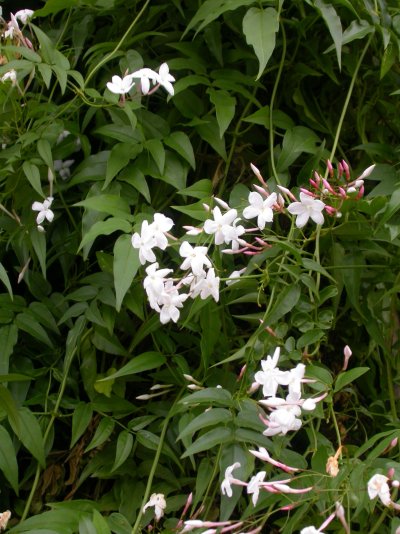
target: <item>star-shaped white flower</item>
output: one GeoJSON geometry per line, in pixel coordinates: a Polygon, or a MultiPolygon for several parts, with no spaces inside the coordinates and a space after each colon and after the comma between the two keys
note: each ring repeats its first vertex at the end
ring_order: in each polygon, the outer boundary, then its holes
{"type": "Polygon", "coordinates": [[[1,82],[5,82],[9,81],[11,82],[13,86],[15,86],[17,82],[17,74],[15,70],[16,69],[10,69],[10,71],[7,71],[0,79],[1,82]]]}
{"type": "Polygon", "coordinates": [[[143,508],[143,512],[145,512],[148,507],[154,507],[155,514],[156,520],[157,521],[164,515],[164,511],[167,505],[166,506],[166,501],[164,495],[160,493],[160,494],[153,493],[150,497],[150,500],[145,504],[143,508]]]}
{"type": "Polygon", "coordinates": [[[156,261],[156,257],[152,249],[156,246],[156,241],[154,237],[154,233],[152,229],[147,220],[142,221],[141,233],[134,233],[132,237],[132,247],[139,249],[139,259],[141,264],[143,265],[147,262],[152,263],[156,261]]]}
{"type": "Polygon", "coordinates": [[[116,75],[114,75],[111,82],[107,82],[107,87],[111,93],[124,95],[130,91],[134,85],[131,74],[122,78],[116,75]]]}
{"type": "Polygon", "coordinates": [[[171,82],[175,82],[175,78],[169,73],[169,68],[167,63],[163,63],[159,68],[158,79],[157,77],[157,82],[166,89],[169,94],[173,96],[174,94],[174,90],[173,86],[171,82]]]}
{"type": "Polygon", "coordinates": [[[389,506],[392,502],[388,482],[389,478],[384,475],[380,474],[376,474],[372,476],[368,482],[367,486],[369,498],[372,500],[377,496],[385,506],[389,506]]]}
{"type": "Polygon", "coordinates": [[[199,277],[196,281],[191,289],[192,295],[191,295],[194,299],[198,294],[202,300],[205,300],[208,296],[212,296],[217,303],[219,299],[219,288],[220,278],[216,276],[214,268],[210,268],[207,273],[206,277],[199,277]]]}
{"type": "Polygon", "coordinates": [[[207,256],[207,247],[192,247],[186,240],[180,245],[179,253],[181,257],[185,258],[181,265],[181,269],[185,270],[190,268],[196,276],[200,276],[204,272],[203,265],[209,268],[211,267],[211,263],[207,256]]]}
{"type": "Polygon", "coordinates": [[[239,462],[235,462],[235,463],[231,465],[226,468],[225,473],[224,479],[221,484],[221,491],[223,495],[227,495],[228,497],[232,497],[233,493],[231,486],[232,482],[236,480],[232,475],[233,470],[238,468],[242,466],[239,462]]]}
{"type": "Polygon", "coordinates": [[[325,206],[325,204],[320,200],[312,197],[301,191],[300,196],[300,202],[294,202],[290,204],[287,209],[291,215],[296,215],[296,226],[299,228],[303,228],[307,223],[310,217],[316,224],[322,225],[324,222],[324,218],[322,212],[325,206]]]}
{"type": "Polygon", "coordinates": [[[28,21],[33,17],[34,13],[34,11],[29,9],[24,9],[17,11],[14,16],[16,17],[15,18],[20,20],[23,24],[27,24],[28,21]]]}
{"type": "Polygon", "coordinates": [[[41,225],[46,218],[50,222],[52,222],[54,218],[54,213],[50,208],[53,201],[53,197],[48,197],[41,203],[36,201],[32,205],[32,210],[39,212],[36,218],[37,225],[41,225]]]}
{"type": "Polygon", "coordinates": [[[272,358],[268,355],[266,360],[261,360],[262,371],[256,373],[254,378],[257,383],[263,386],[263,393],[264,397],[275,397],[277,391],[278,385],[287,385],[290,380],[290,371],[281,371],[277,366],[280,354],[280,347],[277,347],[272,358]]]}
{"type": "Polygon", "coordinates": [[[129,75],[133,78],[140,78],[141,88],[142,94],[145,95],[149,93],[150,87],[150,81],[154,84],[158,81],[159,76],[158,73],[149,68],[142,68],[129,75]]]}
{"type": "Polygon", "coordinates": [[[259,496],[260,486],[264,480],[266,473],[265,471],[261,471],[252,477],[247,486],[247,492],[249,495],[252,494],[252,501],[254,506],[256,506],[259,496]]]}
{"type": "Polygon", "coordinates": [[[224,243],[229,229],[237,217],[237,209],[231,209],[223,214],[217,205],[212,211],[213,219],[207,219],[204,224],[204,231],[208,234],[214,234],[215,244],[220,245],[224,243]]]}
{"type": "Polygon", "coordinates": [[[264,230],[266,222],[272,222],[273,218],[273,212],[272,208],[277,202],[277,194],[273,193],[265,199],[259,193],[255,192],[250,192],[248,199],[250,205],[245,208],[243,212],[243,216],[247,219],[249,219],[257,217],[257,224],[260,230],[264,230]]]}

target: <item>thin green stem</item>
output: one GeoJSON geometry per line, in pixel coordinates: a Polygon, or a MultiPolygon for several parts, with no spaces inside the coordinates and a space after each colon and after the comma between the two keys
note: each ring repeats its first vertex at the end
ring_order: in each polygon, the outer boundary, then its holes
{"type": "Polygon", "coordinates": [[[396,401],[394,393],[394,386],[393,388],[394,383],[393,379],[391,363],[387,354],[385,354],[386,373],[387,377],[388,390],[391,414],[394,422],[398,420],[396,405],[396,401]]]}
{"type": "Polygon", "coordinates": [[[341,437],[339,429],[337,422],[336,415],[333,406],[333,402],[329,402],[329,409],[333,423],[335,430],[336,435],[338,444],[338,449],[341,448],[341,437]]]}
{"type": "Polygon", "coordinates": [[[286,54],[286,36],[284,27],[281,22],[282,38],[282,54],[280,62],[271,97],[270,105],[269,128],[269,146],[270,152],[271,166],[272,172],[277,184],[281,185],[276,169],[275,165],[274,156],[274,137],[273,116],[273,112],[275,100],[280,80],[284,65],[286,54]]]}
{"type": "Polygon", "coordinates": [[[104,64],[108,62],[121,47],[124,42],[131,33],[134,27],[140,19],[145,11],[150,1],[151,0],[146,0],[144,5],[126,31],[115,48],[100,61],[94,67],[88,75],[84,83],[85,88],[90,80],[94,75],[104,64]]]}
{"type": "MultiPolygon", "coordinates": [[[[353,74],[343,107],[339,120],[331,152],[329,158],[332,162],[336,151],[340,136],[344,121],[347,111],[359,70],[361,66],[362,62],[371,42],[374,33],[371,33],[368,39],[360,56],[353,74]]],[[[329,168],[327,168],[325,172],[325,180],[328,176],[329,168]]]]}
{"type": "Polygon", "coordinates": [[[153,479],[155,474],[161,453],[163,447],[166,434],[170,420],[173,415],[175,407],[181,395],[184,390],[182,390],[177,396],[166,417],[163,425],[157,449],[154,457],[153,462],[147,481],[147,483],[143,498],[139,512],[134,525],[132,529],[132,534],[136,534],[140,532],[140,523],[142,519],[143,515],[143,509],[149,498],[150,493],[153,479]]]}
{"type": "MultiPolygon", "coordinates": [[[[55,405],[49,422],[44,433],[43,441],[45,447],[46,443],[55,420],[58,416],[59,409],[66,386],[70,367],[74,357],[78,349],[77,345],[72,352],[71,355],[66,362],[64,373],[55,405]]],[[[37,488],[39,481],[41,470],[40,464],[38,463],[36,468],[35,477],[21,518],[21,522],[25,520],[29,513],[33,498],[37,488]]],[[[90,330],[82,337],[81,342],[90,334],[91,330],[90,330]]]]}

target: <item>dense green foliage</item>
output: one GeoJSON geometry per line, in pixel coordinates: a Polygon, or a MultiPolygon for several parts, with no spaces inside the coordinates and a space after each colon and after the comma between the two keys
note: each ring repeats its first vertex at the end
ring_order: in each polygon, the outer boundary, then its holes
{"type": "MultiPolygon", "coordinates": [[[[325,0],[47,0],[20,32],[5,38],[9,16],[4,10],[0,48],[0,78],[14,68],[18,81],[0,81],[0,286],[0,510],[11,510],[10,532],[130,534],[152,526],[155,532],[175,532],[190,492],[194,497],[182,520],[244,521],[234,532],[297,532],[311,523],[319,527],[340,502],[353,532],[395,533],[400,524],[396,511],[368,498],[367,482],[376,472],[400,479],[399,446],[392,441],[399,436],[399,391],[400,185],[398,166],[400,139],[400,9],[396,0],[325,0]],[[272,192],[282,185],[297,196],[316,171],[330,180],[336,192],[340,184],[326,169],[326,161],[349,163],[352,181],[375,162],[374,171],[364,179],[365,194],[335,196],[340,217],[325,216],[325,223],[298,228],[284,209],[259,235],[268,244],[255,255],[223,254],[209,236],[194,237],[190,242],[209,246],[209,255],[221,279],[220,299],[186,300],[177,323],[160,324],[160,315],[149,307],[142,281],[146,275],[130,236],[157,212],[174,219],[173,235],[182,242],[183,225],[201,225],[209,216],[202,204],[215,206],[214,195],[239,211],[245,207],[254,179],[249,163],[257,166],[272,192]],[[306,363],[307,394],[327,394],[296,433],[264,437],[257,393],[248,394],[261,360],[280,346],[283,369],[306,363]],[[235,486],[232,497],[221,496],[220,486],[227,466],[241,462],[235,476],[246,481],[263,464],[269,479],[290,478],[248,453],[257,447],[266,447],[273,458],[300,469],[293,486],[314,488],[305,494],[262,492],[255,508],[243,489],[235,486]],[[122,98],[105,88],[111,78],[146,67],[156,69],[165,61],[176,80],[172,97],[162,87],[147,96],[134,91],[122,98]],[[45,232],[38,228],[33,204],[53,196],[54,220],[42,222],[45,232]],[[164,493],[167,505],[163,519],[155,521],[153,508],[142,509],[152,493],[164,493]],[[338,450],[339,470],[336,477],[326,472],[326,463],[338,450]],[[232,271],[246,268],[245,275],[232,286],[224,283],[232,271]],[[353,353],[347,371],[342,370],[344,345],[350,345],[353,353]]],[[[169,248],[156,254],[160,265],[180,272],[179,246],[171,239],[169,248]]],[[[323,530],[341,531],[338,519],[323,530]]]]}

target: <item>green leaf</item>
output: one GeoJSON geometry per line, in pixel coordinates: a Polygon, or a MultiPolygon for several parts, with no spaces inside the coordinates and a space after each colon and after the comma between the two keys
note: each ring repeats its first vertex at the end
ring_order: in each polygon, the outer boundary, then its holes
{"type": "Polygon", "coordinates": [[[236,98],[232,97],[227,91],[221,90],[217,90],[210,88],[206,90],[210,97],[210,100],[214,105],[216,109],[216,116],[219,128],[220,137],[222,138],[233,118],[235,113],[236,102],[236,98]]]}
{"type": "Polygon", "coordinates": [[[224,138],[221,138],[219,132],[219,126],[217,120],[213,118],[210,118],[203,123],[196,125],[195,128],[199,135],[203,139],[221,156],[224,161],[226,161],[227,157],[225,146],[225,142],[224,138]]]}
{"type": "Polygon", "coordinates": [[[130,235],[122,235],[116,240],[114,247],[113,273],[114,277],[114,284],[116,295],[116,310],[120,311],[122,302],[127,292],[131,286],[134,278],[140,266],[140,263],[138,249],[133,248],[130,235]]]}
{"type": "Polygon", "coordinates": [[[302,126],[296,126],[286,131],[282,144],[282,149],[277,162],[277,172],[285,172],[291,164],[304,152],[312,154],[316,152],[316,144],[319,140],[318,136],[310,129],[302,126]]]}
{"type": "Polygon", "coordinates": [[[162,142],[158,139],[151,139],[146,141],[144,146],[150,153],[157,166],[158,169],[161,174],[164,172],[165,162],[165,150],[162,142]]]}
{"type": "Polygon", "coordinates": [[[229,410],[221,408],[214,408],[201,414],[191,421],[184,429],[179,435],[177,439],[181,440],[187,436],[191,436],[192,435],[199,430],[208,426],[214,425],[222,423],[226,423],[232,421],[233,417],[231,412],[229,410]]]}
{"type": "Polygon", "coordinates": [[[16,427],[10,419],[10,424],[18,438],[29,452],[34,456],[43,469],[45,466],[45,456],[43,436],[37,419],[29,409],[25,407],[18,408],[19,423],[16,427]]]}
{"type": "Polygon", "coordinates": [[[322,267],[319,263],[313,260],[306,258],[302,258],[302,262],[304,267],[309,270],[322,274],[333,281],[335,281],[335,279],[329,274],[327,270],[322,267]]]}
{"type": "Polygon", "coordinates": [[[267,326],[272,325],[276,323],[287,313],[292,310],[299,300],[301,291],[299,285],[292,285],[286,287],[280,292],[278,297],[270,312],[265,316],[263,323],[263,327],[267,326]]]}
{"type": "Polygon", "coordinates": [[[100,422],[91,441],[84,451],[85,453],[95,448],[99,447],[109,438],[112,433],[114,429],[115,425],[114,421],[110,418],[104,417],[100,422]]]}
{"type": "Polygon", "coordinates": [[[269,8],[265,9],[252,7],[247,12],[243,20],[243,32],[246,38],[246,42],[252,46],[259,62],[259,69],[256,80],[260,78],[275,48],[276,35],[279,29],[279,21],[277,11],[273,8],[269,8]]]}
{"type": "Polygon", "coordinates": [[[45,139],[40,139],[37,144],[38,153],[46,165],[51,169],[53,168],[53,160],[51,148],[49,141],[45,139]]]}
{"type": "Polygon", "coordinates": [[[0,279],[6,287],[9,294],[12,299],[13,297],[13,293],[11,284],[7,273],[3,265],[0,262],[0,279]]]}
{"type": "Polygon", "coordinates": [[[18,495],[19,488],[18,487],[18,465],[16,457],[16,452],[11,439],[6,429],[2,426],[0,426],[0,469],[3,473],[5,477],[12,487],[15,493],[18,495]]]}
{"type": "Polygon", "coordinates": [[[90,197],[73,205],[76,206],[81,206],[93,210],[108,214],[118,218],[129,218],[130,214],[130,209],[128,201],[126,199],[116,195],[110,194],[103,194],[90,197]]]}
{"type": "Polygon", "coordinates": [[[335,46],[339,69],[341,68],[341,59],[342,37],[342,27],[340,19],[334,7],[330,4],[326,5],[322,0],[316,0],[315,5],[320,12],[328,28],[332,38],[335,46]]]}
{"type": "Polygon", "coordinates": [[[188,136],[183,132],[178,131],[171,134],[163,139],[164,144],[168,146],[174,150],[188,162],[193,169],[195,169],[196,163],[192,145],[188,136]]]}
{"type": "Polygon", "coordinates": [[[199,24],[196,34],[206,26],[216,19],[225,12],[237,9],[247,5],[254,4],[253,0],[206,0],[200,4],[200,7],[187,26],[185,31],[182,36],[182,39],[186,33],[199,24]]]}
{"type": "MultiPolygon", "coordinates": [[[[112,217],[104,221],[99,221],[95,223],[83,237],[78,249],[80,250],[87,245],[93,243],[96,238],[102,235],[109,235],[116,231],[122,231],[126,233],[131,232],[133,226],[125,219],[114,217],[112,217]]],[[[90,248],[85,249],[84,259],[86,260],[89,252],[90,248]]]]}
{"type": "Polygon", "coordinates": [[[107,162],[106,173],[106,177],[104,185],[102,189],[106,189],[114,177],[129,163],[130,159],[137,155],[141,151],[141,147],[139,145],[131,143],[119,143],[111,149],[110,157],[107,162]]]}
{"type": "Polygon", "coordinates": [[[212,193],[212,181],[209,179],[202,179],[197,181],[189,187],[179,191],[178,193],[183,196],[188,196],[200,199],[203,199],[207,197],[211,197],[212,193]]]}
{"type": "Polygon", "coordinates": [[[43,277],[46,278],[46,251],[47,247],[45,234],[37,229],[37,227],[33,227],[30,232],[30,236],[32,245],[39,261],[40,266],[42,271],[43,277]]]}
{"type": "Polygon", "coordinates": [[[84,402],[80,402],[75,408],[73,413],[72,420],[72,432],[71,436],[70,449],[75,445],[78,440],[83,434],[88,427],[91,421],[93,415],[93,411],[92,406],[88,403],[84,402]]]}
{"type": "Polygon", "coordinates": [[[0,328],[0,345],[1,349],[0,356],[0,375],[7,374],[9,370],[9,360],[18,339],[18,327],[14,324],[10,324],[12,325],[7,325],[0,328]]]}
{"type": "Polygon", "coordinates": [[[111,375],[99,380],[99,382],[103,382],[116,379],[123,376],[127,376],[160,367],[162,365],[166,362],[166,358],[161,354],[157,352],[146,352],[138,356],[135,356],[125,365],[119,370],[111,375]]]}
{"type": "Polygon", "coordinates": [[[0,383],[0,405],[3,411],[6,412],[9,422],[13,429],[20,430],[20,419],[16,404],[13,397],[8,389],[0,383]]]}
{"type": "Polygon", "coordinates": [[[123,430],[119,435],[117,440],[115,460],[111,471],[112,472],[122,465],[128,457],[131,452],[133,444],[133,437],[131,433],[125,430],[123,430]]]}
{"type": "Polygon", "coordinates": [[[24,161],[22,168],[26,177],[33,188],[43,199],[45,196],[42,189],[41,182],[40,173],[38,167],[28,161],[24,161]]]}
{"type": "Polygon", "coordinates": [[[370,367],[358,367],[341,373],[337,376],[334,387],[334,391],[335,393],[339,391],[349,384],[357,379],[370,370],[370,367]]]}
{"type": "Polygon", "coordinates": [[[218,427],[220,428],[213,429],[207,432],[196,440],[192,445],[187,448],[185,452],[180,458],[185,458],[192,455],[200,452],[205,451],[222,444],[227,445],[233,440],[234,436],[234,431],[230,428],[222,427],[218,427]]]}
{"type": "Polygon", "coordinates": [[[16,316],[15,322],[18,328],[26,332],[39,341],[51,348],[53,348],[53,344],[44,328],[40,324],[29,312],[23,312],[16,316]]]}
{"type": "Polygon", "coordinates": [[[178,402],[181,404],[187,405],[200,404],[213,404],[225,406],[230,407],[233,405],[233,401],[232,396],[229,391],[222,388],[207,388],[193,393],[185,397],[178,402]]]}
{"type": "Polygon", "coordinates": [[[44,7],[35,11],[35,17],[45,17],[49,15],[53,15],[63,10],[69,10],[79,4],[80,0],[47,0],[44,7]]]}
{"type": "Polygon", "coordinates": [[[53,72],[51,68],[48,64],[44,63],[41,63],[37,65],[37,69],[38,69],[42,77],[47,89],[49,89],[53,72]]]}
{"type": "Polygon", "coordinates": [[[315,343],[321,339],[324,335],[324,331],[317,328],[308,331],[300,337],[297,341],[296,345],[297,349],[301,349],[309,345],[311,345],[315,343]]]}

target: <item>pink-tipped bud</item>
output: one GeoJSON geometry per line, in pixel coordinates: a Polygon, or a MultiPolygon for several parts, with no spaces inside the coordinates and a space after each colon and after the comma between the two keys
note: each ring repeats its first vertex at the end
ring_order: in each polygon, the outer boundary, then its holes
{"type": "Polygon", "coordinates": [[[332,164],[330,160],[328,158],[327,162],[327,166],[329,173],[330,176],[333,177],[334,172],[332,164]]]}
{"type": "Polygon", "coordinates": [[[335,192],[329,183],[326,179],[322,179],[323,185],[325,189],[327,189],[330,193],[335,194],[336,194],[335,192]]]}
{"type": "Polygon", "coordinates": [[[204,231],[203,230],[202,228],[198,228],[191,226],[183,226],[184,229],[187,230],[185,234],[195,236],[200,234],[204,231]]]}
{"type": "Polygon", "coordinates": [[[294,196],[288,188],[278,185],[277,186],[280,190],[282,192],[288,195],[288,197],[292,199],[293,201],[297,201],[296,197],[294,196]]]}
{"type": "Polygon", "coordinates": [[[223,200],[218,198],[219,197],[214,197],[214,199],[223,209],[228,210],[230,209],[229,205],[224,201],[223,200]]]}
{"type": "Polygon", "coordinates": [[[266,184],[259,170],[254,164],[250,163],[251,168],[253,172],[262,185],[266,186],[266,184]]]}
{"type": "Polygon", "coordinates": [[[254,189],[263,196],[268,197],[269,195],[267,191],[262,187],[256,184],[253,184],[254,189]]]}
{"type": "Polygon", "coordinates": [[[309,179],[309,182],[312,187],[316,189],[320,188],[319,187],[317,183],[312,179],[309,179]]]}
{"type": "Polygon", "coordinates": [[[342,525],[344,529],[346,534],[350,534],[350,528],[346,520],[344,508],[340,502],[336,502],[335,504],[336,510],[336,517],[338,518],[342,525]]]}
{"type": "Polygon", "coordinates": [[[342,164],[345,174],[346,180],[349,181],[350,179],[350,170],[348,164],[343,160],[342,159],[342,164]]]}
{"type": "Polygon", "coordinates": [[[359,190],[359,192],[356,198],[358,200],[363,197],[364,193],[364,185],[362,185],[359,190]]]}
{"type": "Polygon", "coordinates": [[[309,196],[313,198],[317,197],[316,196],[316,195],[307,189],[301,187],[300,190],[300,191],[309,196]]]}
{"type": "Polygon", "coordinates": [[[314,171],[314,179],[317,184],[319,184],[321,182],[322,178],[317,171],[314,171]]]}
{"type": "Polygon", "coordinates": [[[358,179],[363,179],[369,176],[373,171],[375,167],[375,164],[373,164],[363,171],[363,172],[359,177],[358,179]]]}
{"type": "Polygon", "coordinates": [[[260,385],[259,383],[255,382],[253,382],[250,387],[248,391],[246,392],[249,394],[251,394],[255,392],[259,389],[260,385]]]}
{"type": "Polygon", "coordinates": [[[336,209],[331,206],[325,205],[324,208],[327,213],[332,216],[334,216],[336,213],[336,209]]]}
{"type": "Polygon", "coordinates": [[[392,467],[388,469],[387,475],[389,479],[393,479],[395,472],[394,468],[392,467]]]}
{"type": "Polygon", "coordinates": [[[239,382],[243,377],[245,373],[247,368],[247,364],[246,364],[244,365],[243,365],[237,378],[237,382],[239,382]]]}
{"type": "Polygon", "coordinates": [[[343,348],[344,360],[342,370],[344,371],[347,369],[349,360],[352,355],[352,352],[349,346],[347,345],[343,348]]]}
{"type": "Polygon", "coordinates": [[[338,189],[341,197],[344,198],[346,198],[347,197],[346,192],[342,187],[339,187],[338,189]]]}

